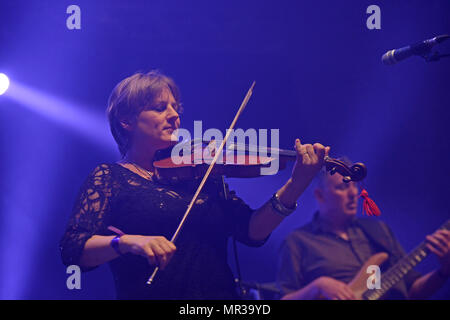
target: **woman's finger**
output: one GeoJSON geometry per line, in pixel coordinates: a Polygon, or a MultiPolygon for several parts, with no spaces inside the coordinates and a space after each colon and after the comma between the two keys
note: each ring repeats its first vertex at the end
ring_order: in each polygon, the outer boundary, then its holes
{"type": "Polygon", "coordinates": [[[310,159],[307,153],[307,151],[305,145],[302,145],[300,139],[296,139],[296,143],[295,144],[297,153],[297,157],[300,163],[307,164],[309,163],[310,159]]]}
{"type": "Polygon", "coordinates": [[[175,247],[171,242],[167,241],[165,242],[160,242],[159,245],[167,254],[172,253],[177,249],[175,247]]]}
{"type": "Polygon", "coordinates": [[[152,246],[152,248],[155,253],[155,255],[159,266],[163,271],[167,264],[168,260],[167,254],[163,248],[161,247],[159,243],[153,243],[152,246]]]}
{"type": "Polygon", "coordinates": [[[311,144],[307,144],[306,146],[306,150],[310,159],[312,163],[316,163],[318,159],[316,154],[315,153],[313,146],[311,144]]]}
{"type": "Polygon", "coordinates": [[[322,161],[324,159],[325,155],[325,148],[322,144],[318,143],[315,143],[313,146],[316,154],[319,161],[322,161]]]}
{"type": "Polygon", "coordinates": [[[166,259],[167,259],[166,264],[167,265],[170,261],[175,252],[174,246],[173,245],[171,246],[172,243],[167,241],[159,244],[161,248],[165,251],[166,259]]]}
{"type": "Polygon", "coordinates": [[[143,253],[142,255],[146,257],[149,263],[149,264],[153,266],[157,264],[155,255],[153,251],[149,246],[145,246],[143,249],[143,253]]]}

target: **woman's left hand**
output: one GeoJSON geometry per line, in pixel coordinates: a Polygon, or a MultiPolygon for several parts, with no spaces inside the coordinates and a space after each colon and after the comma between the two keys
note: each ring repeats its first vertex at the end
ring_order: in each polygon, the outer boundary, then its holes
{"type": "Polygon", "coordinates": [[[319,143],[315,143],[314,145],[308,144],[302,145],[299,139],[296,139],[295,143],[295,147],[297,154],[297,159],[292,172],[292,181],[295,185],[304,190],[310,183],[314,177],[322,167],[324,162],[324,158],[329,154],[330,147],[325,147],[319,143]]]}

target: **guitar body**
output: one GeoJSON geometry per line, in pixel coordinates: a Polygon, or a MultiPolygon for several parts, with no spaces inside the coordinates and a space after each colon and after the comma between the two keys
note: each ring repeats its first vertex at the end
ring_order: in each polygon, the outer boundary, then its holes
{"type": "Polygon", "coordinates": [[[375,265],[379,266],[385,262],[388,258],[388,254],[383,252],[371,256],[365,263],[361,268],[357,274],[348,285],[352,290],[357,300],[363,300],[362,294],[368,290],[367,283],[367,279],[372,275],[367,273],[367,268],[371,265],[375,265]]]}

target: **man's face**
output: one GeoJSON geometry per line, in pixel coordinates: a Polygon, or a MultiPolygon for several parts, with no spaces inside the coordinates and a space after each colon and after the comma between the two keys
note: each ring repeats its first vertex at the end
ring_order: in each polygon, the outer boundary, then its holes
{"type": "Polygon", "coordinates": [[[160,96],[156,100],[152,106],[148,106],[145,110],[140,113],[137,119],[134,134],[134,138],[138,140],[142,146],[148,145],[153,148],[162,149],[170,146],[176,143],[171,140],[173,131],[179,128],[180,124],[179,111],[179,107],[168,87],[166,90],[163,90],[160,96]]]}
{"type": "Polygon", "coordinates": [[[315,193],[321,213],[336,215],[353,216],[357,214],[358,198],[358,188],[355,182],[344,183],[342,180],[342,176],[338,174],[330,175],[328,173],[324,179],[322,188],[316,189],[315,193]]]}

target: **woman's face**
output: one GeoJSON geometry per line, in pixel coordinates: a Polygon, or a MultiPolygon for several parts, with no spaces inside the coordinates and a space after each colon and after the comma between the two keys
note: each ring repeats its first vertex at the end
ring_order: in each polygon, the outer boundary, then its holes
{"type": "Polygon", "coordinates": [[[179,128],[180,124],[179,112],[180,106],[178,105],[169,88],[165,88],[155,101],[153,105],[149,106],[139,114],[133,130],[133,142],[142,147],[151,146],[152,149],[156,147],[156,150],[166,148],[177,143],[177,138],[173,142],[172,135],[173,131],[179,128]]]}

